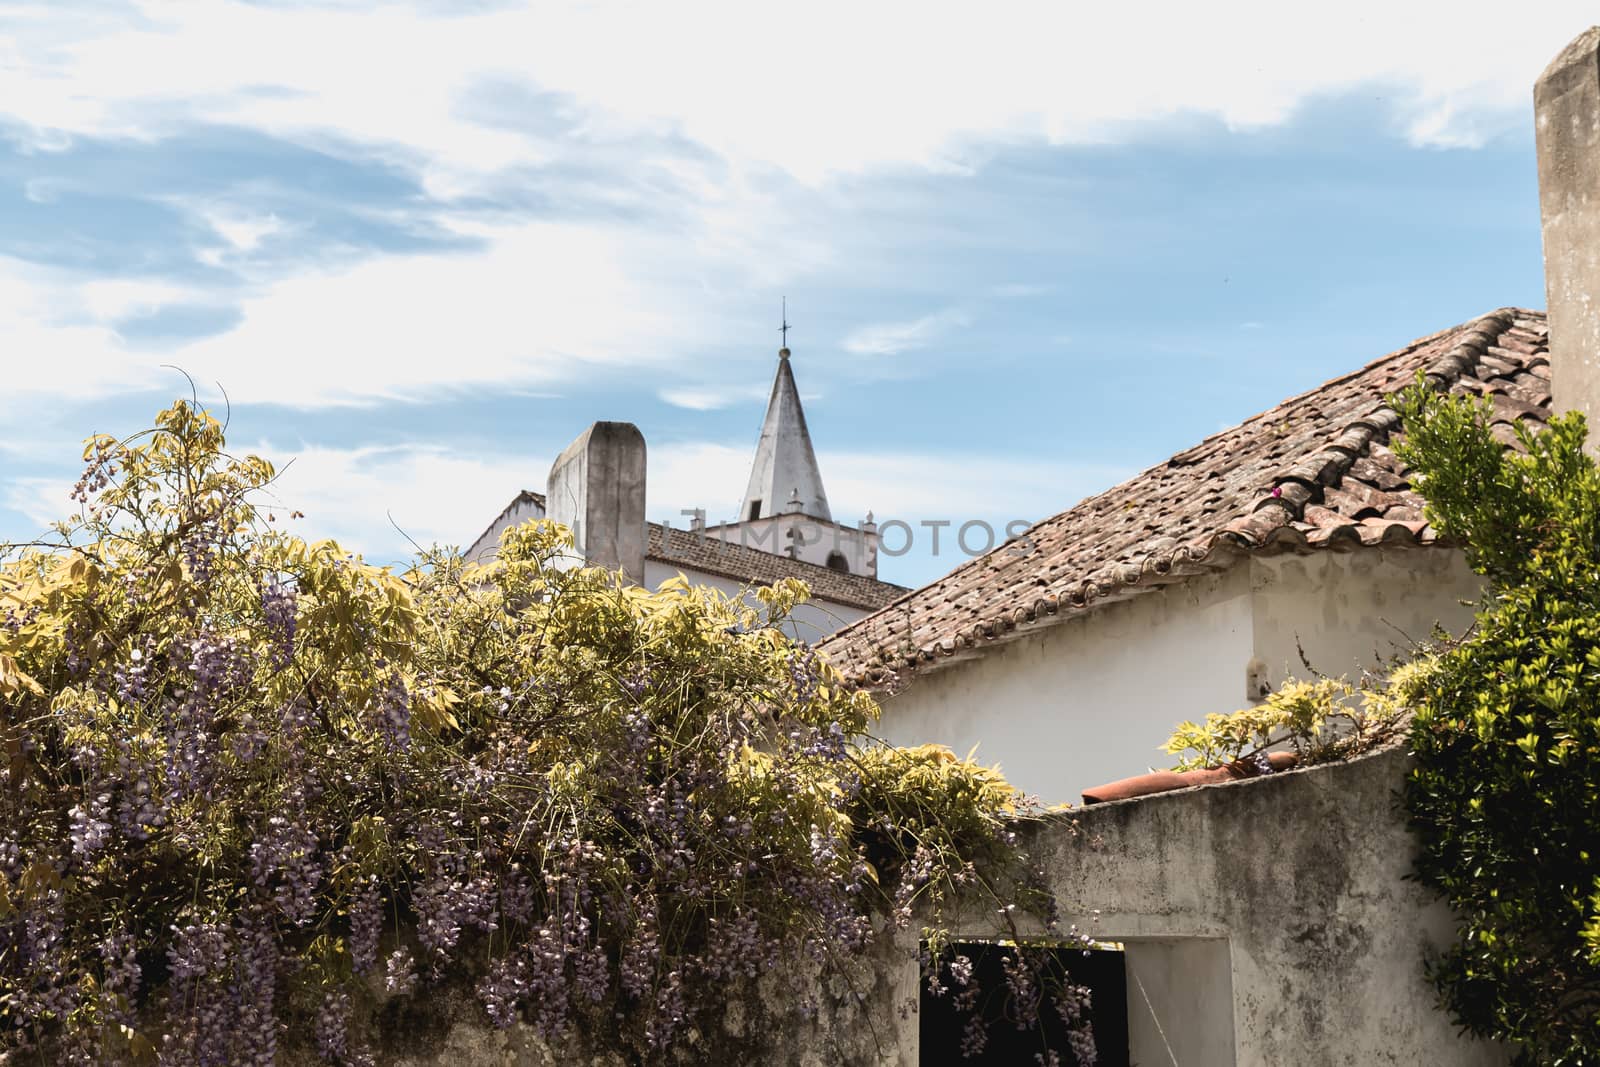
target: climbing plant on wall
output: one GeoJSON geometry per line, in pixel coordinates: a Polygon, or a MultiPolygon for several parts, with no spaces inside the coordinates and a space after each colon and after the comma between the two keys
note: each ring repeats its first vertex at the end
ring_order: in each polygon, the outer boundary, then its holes
{"type": "Polygon", "coordinates": [[[1473,630],[1430,662],[1425,683],[1412,689],[1416,714],[1411,735],[1417,763],[1406,784],[1405,801],[1422,846],[1416,875],[1443,895],[1459,917],[1455,939],[1430,970],[1449,1011],[1471,1033],[1510,1042],[1525,1064],[1577,1065],[1600,1062],[1600,474],[1583,449],[1585,429],[1581,415],[1556,417],[1542,434],[1519,429],[1511,450],[1495,435],[1487,402],[1435,394],[1418,385],[1400,403],[1407,435],[1396,450],[1414,469],[1431,520],[1442,533],[1465,546],[1470,563],[1487,581],[1487,594],[1473,630]]]}
{"type": "MultiPolygon", "coordinates": [[[[433,552],[403,575],[287,533],[260,496],[275,474],[264,459],[230,457],[218,421],[191,403],[177,403],[134,439],[92,438],[74,495],[80,513],[41,542],[0,556],[0,1049],[51,1063],[273,1064],[282,1044],[303,1040],[331,1064],[371,1062],[369,1019],[378,1002],[427,1011],[431,989],[470,988],[493,1026],[524,1022],[549,1039],[577,1033],[636,1062],[661,1062],[725,995],[728,984],[848,959],[914,916],[935,926],[963,895],[984,893],[998,916],[1047,908],[1011,844],[1020,799],[998,774],[935,748],[891,750],[864,737],[876,707],[778,627],[805,589],[791,580],[760,591],[756,604],[675,583],[649,593],[598,570],[557,567],[565,533],[544,523],[511,529],[489,567],[433,552]]],[[[1019,963],[1017,989],[1041,999],[1019,963]]]]}

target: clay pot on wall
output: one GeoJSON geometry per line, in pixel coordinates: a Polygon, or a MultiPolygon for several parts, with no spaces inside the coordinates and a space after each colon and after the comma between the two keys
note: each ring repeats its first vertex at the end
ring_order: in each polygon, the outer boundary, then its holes
{"type": "MultiPolygon", "coordinates": [[[[1085,805],[1126,799],[1203,785],[1215,784],[1259,776],[1262,772],[1252,760],[1238,760],[1222,766],[1186,771],[1156,771],[1115,781],[1083,792],[1082,798],[1085,805]]],[[[1298,761],[1297,754],[1290,752],[1276,752],[1265,755],[1273,773],[1292,768],[1298,761]]]]}

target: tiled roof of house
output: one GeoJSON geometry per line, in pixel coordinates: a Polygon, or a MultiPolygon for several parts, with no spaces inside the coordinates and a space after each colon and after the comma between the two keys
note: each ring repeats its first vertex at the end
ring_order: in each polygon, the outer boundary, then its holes
{"type": "Polygon", "coordinates": [[[1408,470],[1386,445],[1400,423],[1387,398],[1413,381],[1419,370],[1450,392],[1492,396],[1497,436],[1510,443],[1517,419],[1542,424],[1550,410],[1550,374],[1544,313],[1504,308],[1458,327],[1424,338],[1357,371],[1301,394],[1035,526],[1017,542],[999,547],[830,636],[819,646],[850,681],[871,687],[980,653],[988,646],[1108,601],[1229,565],[1247,552],[1434,543],[1438,534],[1423,518],[1422,501],[1408,481],[1408,470]]]}
{"type": "MultiPolygon", "coordinates": [[[[873,611],[909,592],[904,587],[862,575],[846,573],[731,542],[723,542],[686,530],[649,523],[648,559],[671,566],[713,574],[739,582],[758,585],[769,584],[789,576],[805,581],[816,599],[873,611]]],[[[479,536],[467,554],[472,557],[482,546],[487,547],[490,534],[520,504],[533,503],[544,509],[545,495],[524,489],[479,536]]]]}
{"type": "Polygon", "coordinates": [[[731,542],[723,542],[682,529],[650,523],[648,558],[665,564],[719,575],[750,584],[770,584],[784,577],[798,578],[806,582],[814,597],[836,603],[869,610],[880,608],[908,592],[906,588],[866,576],[842,572],[731,542]]]}

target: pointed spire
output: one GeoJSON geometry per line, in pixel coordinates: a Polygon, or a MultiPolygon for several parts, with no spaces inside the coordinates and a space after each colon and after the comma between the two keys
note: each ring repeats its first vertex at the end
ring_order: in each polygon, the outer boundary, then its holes
{"type": "MultiPolygon", "coordinates": [[[[796,511],[815,518],[832,522],[832,518],[791,367],[789,350],[786,346],[779,351],[779,363],[740,517],[743,521],[796,511]]],[[[785,315],[784,330],[788,328],[785,315]]]]}

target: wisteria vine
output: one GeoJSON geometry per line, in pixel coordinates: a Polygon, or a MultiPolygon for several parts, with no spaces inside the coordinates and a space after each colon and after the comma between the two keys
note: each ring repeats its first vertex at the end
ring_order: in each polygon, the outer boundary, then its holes
{"type": "MultiPolygon", "coordinates": [[[[135,439],[92,438],[73,498],[80,510],[45,542],[0,554],[0,917],[0,1049],[66,1063],[271,1064],[296,1040],[332,1064],[377,1063],[373,1011],[400,997],[424,1011],[427,989],[472,989],[489,1024],[603,1041],[634,1062],[656,1062],[736,984],[805,963],[830,968],[893,929],[931,923],[973,896],[1048,916],[1048,902],[1019,858],[1009,825],[1025,811],[1003,778],[937,748],[896,750],[865,739],[876,708],[776,625],[805,591],[795,582],[761,590],[754,604],[672,582],[655,593],[624,587],[605,572],[552,566],[564,534],[542,523],[511,529],[487,568],[435,551],[402,575],[284,532],[261,499],[275,475],[265,460],[229,457],[216,419],[181,402],[135,439]]],[[[1083,990],[1053,991],[1076,1030],[1070,1057],[1093,1062],[1083,990]]],[[[1040,994],[1020,951],[1007,977],[1037,1014],[1040,994]]],[[[959,960],[931,980],[967,996],[959,960]]]]}

